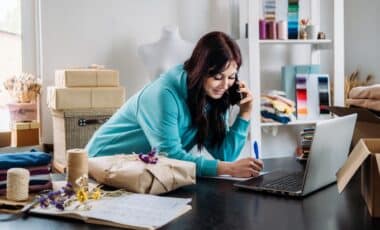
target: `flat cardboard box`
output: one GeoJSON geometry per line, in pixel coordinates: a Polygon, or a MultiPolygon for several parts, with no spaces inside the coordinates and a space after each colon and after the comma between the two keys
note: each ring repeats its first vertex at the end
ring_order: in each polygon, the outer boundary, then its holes
{"type": "Polygon", "coordinates": [[[371,139],[361,139],[356,145],[352,151],[350,155],[342,167],[337,173],[337,184],[339,193],[341,193],[344,189],[357,170],[361,167],[361,192],[364,199],[367,205],[370,215],[374,217],[380,217],[380,138],[375,138],[371,139]]]}
{"type": "Polygon", "coordinates": [[[115,87],[119,86],[119,72],[114,70],[104,69],[86,69],[75,69],[57,70],[55,73],[55,85],[59,87],[115,87]]]}
{"type": "Polygon", "coordinates": [[[7,131],[0,131],[0,147],[7,147],[11,145],[11,132],[7,131]]]}
{"type": "Polygon", "coordinates": [[[343,107],[333,106],[328,109],[333,113],[339,116],[349,115],[350,114],[357,113],[358,115],[356,124],[354,134],[353,133],[352,145],[355,146],[361,138],[380,138],[380,117],[379,117],[374,113],[367,109],[363,108],[351,108],[343,107]]]}
{"type": "Polygon", "coordinates": [[[116,108],[121,107],[125,100],[125,87],[108,87],[86,88],[66,88],[48,87],[48,91],[47,102],[49,108],[56,110],[84,109],[99,108],[116,108]]]}

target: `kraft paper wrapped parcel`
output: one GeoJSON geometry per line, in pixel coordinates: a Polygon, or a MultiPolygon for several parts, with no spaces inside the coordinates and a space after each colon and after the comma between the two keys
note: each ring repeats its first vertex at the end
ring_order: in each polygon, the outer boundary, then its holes
{"type": "Polygon", "coordinates": [[[89,158],[89,176],[93,178],[98,182],[102,184],[108,185],[113,187],[126,189],[127,191],[139,193],[158,194],[165,193],[186,185],[195,184],[196,179],[196,167],[194,162],[182,161],[161,156],[159,156],[157,162],[153,164],[146,163],[139,159],[138,154],[120,154],[118,155],[108,156],[89,158]]]}

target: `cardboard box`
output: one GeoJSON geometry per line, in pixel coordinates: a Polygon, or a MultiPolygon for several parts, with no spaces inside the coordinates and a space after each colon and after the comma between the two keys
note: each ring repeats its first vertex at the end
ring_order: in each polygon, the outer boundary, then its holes
{"type": "Polygon", "coordinates": [[[370,215],[374,217],[380,217],[380,138],[376,138],[372,139],[361,139],[354,148],[351,153],[349,157],[345,163],[342,167],[337,173],[337,180],[338,190],[340,194],[344,189],[357,170],[361,167],[361,192],[364,199],[367,205],[370,215]]]}
{"type": "Polygon", "coordinates": [[[380,117],[379,117],[374,113],[367,109],[361,108],[351,108],[332,106],[334,107],[329,107],[329,110],[333,113],[337,115],[342,116],[351,114],[356,113],[358,114],[357,120],[354,133],[353,136],[352,142],[352,146],[355,146],[361,138],[380,138],[380,117]]]}
{"type": "Polygon", "coordinates": [[[59,87],[115,87],[119,86],[119,72],[114,70],[104,69],[69,69],[65,70],[57,70],[55,73],[55,85],[59,87]]]}
{"type": "Polygon", "coordinates": [[[121,107],[125,100],[125,87],[109,87],[87,88],[66,88],[48,87],[47,103],[49,108],[56,110],[80,109],[103,108],[116,108],[121,107]]]}
{"type": "Polygon", "coordinates": [[[14,147],[28,146],[39,145],[39,123],[37,122],[17,122],[12,124],[11,135],[11,146],[14,147]]]}
{"type": "Polygon", "coordinates": [[[11,145],[11,132],[7,131],[0,131],[0,147],[7,147],[11,145]]]}

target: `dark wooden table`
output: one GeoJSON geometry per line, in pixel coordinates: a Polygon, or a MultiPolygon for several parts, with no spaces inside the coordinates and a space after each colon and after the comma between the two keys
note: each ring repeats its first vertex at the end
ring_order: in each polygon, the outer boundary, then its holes
{"type": "MultiPolygon", "coordinates": [[[[238,189],[232,186],[234,181],[200,178],[196,185],[188,186],[167,194],[169,196],[192,198],[192,210],[162,228],[163,229],[240,229],[272,229],[277,230],[286,229],[295,230],[300,229],[317,230],[341,229],[345,230],[356,229],[380,229],[380,219],[371,218],[360,193],[360,178],[356,175],[342,194],[338,194],[336,184],[332,185],[301,199],[288,198],[238,189]]],[[[0,229],[14,229],[19,230],[26,229],[30,230],[41,229],[115,229],[110,227],[91,225],[76,220],[37,216],[31,216],[25,219],[19,219],[0,223],[0,229]]],[[[265,160],[265,169],[286,168],[303,168],[300,163],[290,158],[265,160]]],[[[3,214],[0,217],[4,218],[7,215],[3,214]]]]}

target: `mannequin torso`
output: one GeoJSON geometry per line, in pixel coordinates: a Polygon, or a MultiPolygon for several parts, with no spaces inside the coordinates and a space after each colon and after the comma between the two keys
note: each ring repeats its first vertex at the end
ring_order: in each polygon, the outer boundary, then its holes
{"type": "Polygon", "coordinates": [[[154,43],[143,45],[138,48],[138,53],[150,74],[150,79],[153,80],[159,77],[160,74],[165,72],[174,66],[182,63],[189,58],[194,47],[195,46],[191,43],[182,39],[179,34],[178,28],[174,27],[164,27],[160,40],[154,43]]]}

